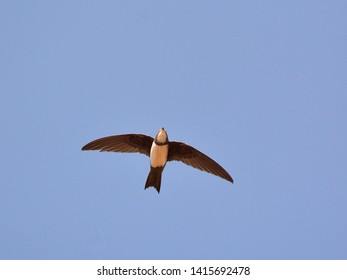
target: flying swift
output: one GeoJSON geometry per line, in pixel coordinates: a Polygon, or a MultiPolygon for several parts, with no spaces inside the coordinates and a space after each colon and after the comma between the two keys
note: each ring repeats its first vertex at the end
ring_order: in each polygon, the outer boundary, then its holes
{"type": "Polygon", "coordinates": [[[233,179],[225,169],[211,158],[191,146],[181,142],[169,141],[167,133],[165,129],[161,128],[156,135],[155,138],[141,134],[128,134],[108,136],[94,140],[82,147],[82,150],[95,150],[111,152],[126,152],[133,153],[137,152],[149,156],[150,160],[150,170],[145,184],[145,188],[154,187],[158,193],[160,192],[162,172],[168,161],[180,161],[188,165],[203,171],[213,174],[233,183],[233,179]]]}

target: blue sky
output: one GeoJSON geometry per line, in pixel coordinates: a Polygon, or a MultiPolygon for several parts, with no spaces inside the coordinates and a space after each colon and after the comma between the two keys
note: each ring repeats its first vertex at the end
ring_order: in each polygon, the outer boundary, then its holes
{"type": "Polygon", "coordinates": [[[0,122],[1,126],[0,149],[0,259],[347,259],[347,134],[346,130],[347,110],[346,47],[347,3],[342,1],[31,1],[2,1],[0,5],[0,122]],[[91,140],[108,135],[128,133],[141,133],[154,136],[160,127],[165,127],[171,140],[182,141],[192,145],[220,163],[234,177],[234,184],[177,162],[169,162],[163,174],[161,194],[157,194],[154,188],[143,191],[149,168],[149,158],[139,154],[82,152],[81,147],[91,140]]]}

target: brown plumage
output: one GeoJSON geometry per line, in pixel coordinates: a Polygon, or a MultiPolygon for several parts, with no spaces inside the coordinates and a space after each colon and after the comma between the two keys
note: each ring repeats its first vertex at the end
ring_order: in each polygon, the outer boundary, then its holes
{"type": "Polygon", "coordinates": [[[162,173],[164,168],[162,167],[151,167],[146,181],[145,188],[146,189],[152,186],[156,189],[158,193],[160,193],[161,181],[162,173]]]}
{"type": "Polygon", "coordinates": [[[161,179],[162,173],[167,161],[180,161],[188,165],[203,171],[213,174],[233,183],[233,179],[225,169],[211,158],[191,146],[181,142],[169,141],[166,132],[163,127],[156,135],[155,139],[149,136],[141,134],[129,134],[109,136],[97,139],[83,146],[82,150],[97,150],[111,152],[130,152],[128,153],[138,152],[149,156],[151,160],[151,169],[146,181],[145,189],[152,186],[160,193],[161,179]],[[168,147],[163,149],[162,147],[168,147]]]}
{"type": "Polygon", "coordinates": [[[97,139],[89,143],[82,147],[82,150],[96,150],[112,152],[130,152],[128,153],[138,152],[150,156],[150,150],[153,140],[153,138],[149,136],[141,134],[126,134],[122,135],[118,135],[105,137],[97,139]]]}
{"type": "Polygon", "coordinates": [[[233,179],[224,168],[212,159],[206,155],[194,148],[184,143],[171,141],[169,144],[169,148],[168,161],[174,161],[172,160],[180,161],[188,165],[198,169],[212,174],[220,177],[233,183],[233,179]]]}

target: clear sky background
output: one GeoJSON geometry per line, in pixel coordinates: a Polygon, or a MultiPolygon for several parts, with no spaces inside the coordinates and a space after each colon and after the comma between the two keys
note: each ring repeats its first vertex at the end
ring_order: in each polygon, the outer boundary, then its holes
{"type": "Polygon", "coordinates": [[[347,1],[200,1],[1,1],[0,6],[0,175],[0,259],[347,259],[347,251],[347,9],[347,1]],[[220,163],[234,178],[235,184],[177,162],[168,163],[163,174],[161,194],[157,194],[154,188],[143,191],[149,168],[149,157],[137,154],[82,152],[81,147],[91,140],[112,134],[141,133],[154,136],[160,127],[165,127],[171,140],[182,141],[192,145],[220,163]]]}

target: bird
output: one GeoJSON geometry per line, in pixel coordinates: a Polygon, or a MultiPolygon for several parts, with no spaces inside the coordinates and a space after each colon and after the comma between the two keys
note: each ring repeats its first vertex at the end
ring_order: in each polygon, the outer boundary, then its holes
{"type": "Polygon", "coordinates": [[[212,174],[220,177],[232,183],[234,182],[233,179],[225,169],[211,158],[189,145],[181,142],[169,141],[167,131],[162,127],[157,133],[155,138],[142,134],[127,134],[108,136],[91,141],[82,147],[82,151],[91,150],[98,150],[101,152],[122,152],[135,153],[135,152],[143,154],[150,158],[150,170],[145,185],[145,190],[150,187],[154,187],[160,194],[162,173],[168,161],[180,161],[192,167],[212,174]]]}

